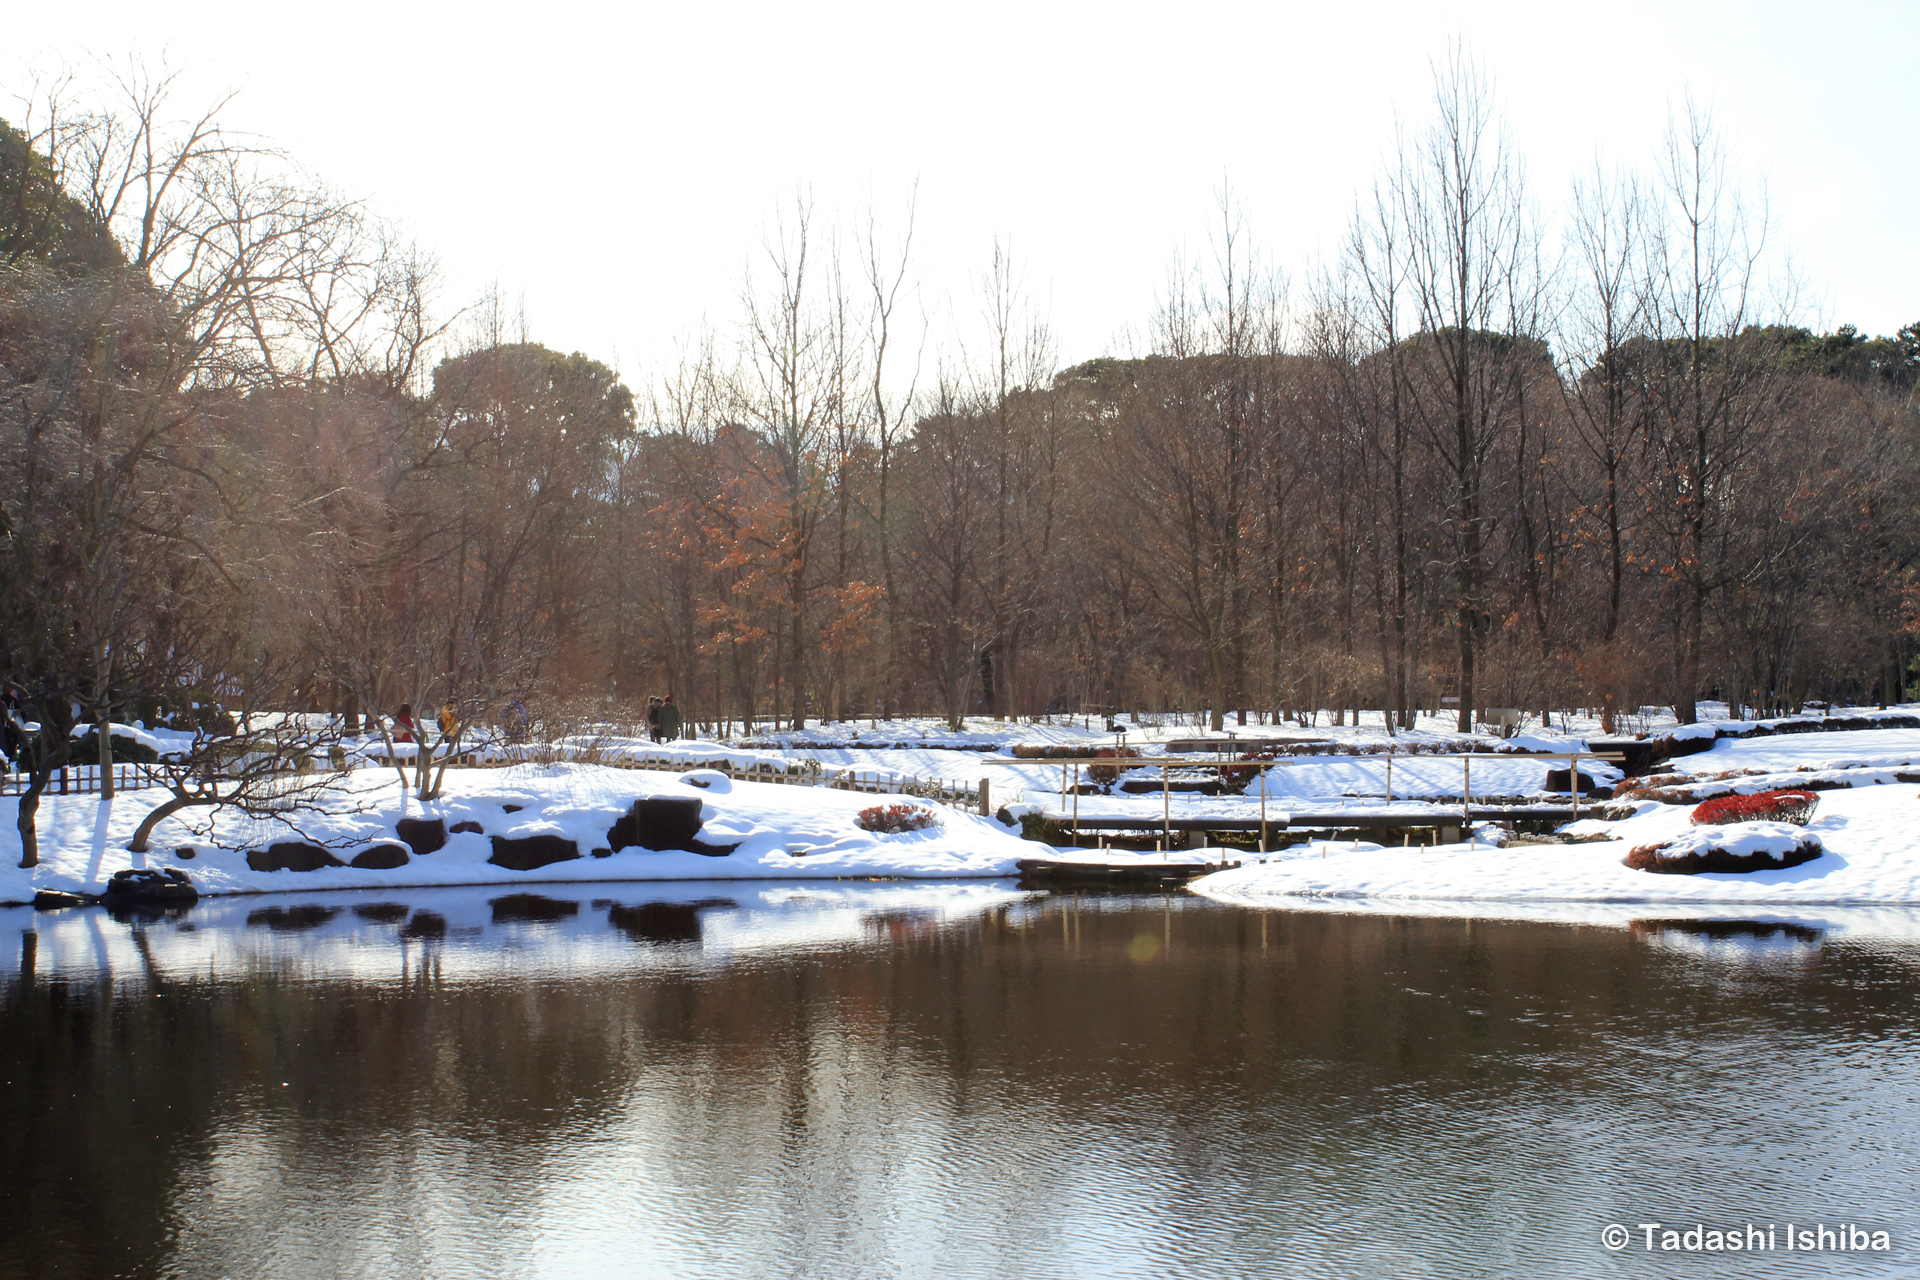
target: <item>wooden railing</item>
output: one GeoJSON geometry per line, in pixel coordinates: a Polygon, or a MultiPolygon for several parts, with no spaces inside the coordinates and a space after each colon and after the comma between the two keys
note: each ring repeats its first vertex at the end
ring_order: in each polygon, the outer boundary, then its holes
{"type": "MultiPolygon", "coordinates": [[[[1209,760],[1130,756],[1093,756],[1076,759],[1040,759],[1033,763],[1061,766],[1062,775],[1061,796],[1064,809],[1071,794],[1071,807],[1057,817],[1062,822],[1071,822],[1076,845],[1079,838],[1079,782],[1082,768],[1103,769],[1117,776],[1136,769],[1161,769],[1163,848],[1172,848],[1171,774],[1176,770],[1253,771],[1260,782],[1258,826],[1261,852],[1266,854],[1268,829],[1265,776],[1271,769],[1295,765],[1297,758],[1282,757],[1268,760],[1224,758],[1209,760]]],[[[1581,751],[1511,752],[1492,751],[1477,753],[1409,753],[1401,758],[1417,763],[1457,758],[1463,765],[1462,823],[1472,835],[1471,764],[1534,760],[1548,763],[1568,761],[1573,818],[1579,818],[1579,761],[1592,760],[1616,763],[1624,759],[1620,753],[1581,751]]],[[[1395,755],[1391,752],[1352,758],[1368,762],[1386,762],[1386,801],[1393,803],[1392,771],[1395,755]]]]}

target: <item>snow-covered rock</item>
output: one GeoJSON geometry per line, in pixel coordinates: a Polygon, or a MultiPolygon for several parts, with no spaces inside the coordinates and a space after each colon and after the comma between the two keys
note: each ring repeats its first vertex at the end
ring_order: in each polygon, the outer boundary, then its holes
{"type": "Polygon", "coordinates": [[[1634,869],[1659,874],[1697,874],[1708,871],[1738,873],[1796,866],[1819,857],[1824,850],[1819,836],[1792,824],[1769,821],[1756,821],[1691,827],[1669,839],[1631,849],[1624,864],[1634,869]]]}

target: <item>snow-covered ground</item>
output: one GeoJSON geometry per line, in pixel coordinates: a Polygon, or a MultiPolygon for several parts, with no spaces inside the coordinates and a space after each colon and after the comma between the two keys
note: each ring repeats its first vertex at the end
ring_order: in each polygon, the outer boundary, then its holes
{"type": "Polygon", "coordinates": [[[949,878],[1005,876],[1036,849],[995,821],[930,802],[825,788],[730,780],[718,773],[675,774],[575,764],[449,770],[442,799],[423,804],[405,795],[393,770],[358,770],[319,799],[326,811],[294,811],[281,820],[253,819],[229,810],[186,809],[159,824],[146,855],[125,849],[138,823],[168,796],[160,788],[121,793],[108,803],[93,796],[47,796],[38,815],[43,865],[31,870],[18,869],[17,798],[0,798],[0,902],[29,901],[37,889],[99,891],[117,869],[142,866],[178,867],[206,894],[371,887],[588,881],[862,877],[949,878]],[[250,870],[245,851],[292,839],[327,845],[344,862],[373,845],[397,842],[395,823],[405,817],[442,818],[448,826],[477,821],[483,831],[450,834],[445,847],[390,870],[331,867],[309,872],[250,870]],[[726,857],[628,848],[607,857],[590,857],[636,798],[697,797],[703,801],[703,841],[739,847],[726,857]],[[493,836],[516,839],[549,834],[575,842],[582,856],[525,872],[490,864],[493,836]],[[921,805],[937,817],[929,830],[899,834],[868,833],[855,823],[861,809],[897,801],[921,805]]]}
{"type": "Polygon", "coordinates": [[[1886,729],[1717,740],[1709,751],[1670,760],[1666,768],[1698,778],[1749,770],[1759,773],[1811,772],[1850,769],[1891,769],[1909,767],[1920,769],[1920,729],[1886,729]]]}
{"type": "Polygon", "coordinates": [[[1806,830],[1821,837],[1827,852],[1800,866],[1735,874],[1666,875],[1630,870],[1621,863],[1630,848],[1678,837],[1689,830],[1692,806],[1641,801],[1632,816],[1618,821],[1585,819],[1567,828],[1569,834],[1601,834],[1609,838],[1595,843],[1494,848],[1484,843],[1408,849],[1339,843],[1298,846],[1258,863],[1204,877],[1191,887],[1210,896],[1239,900],[1368,898],[1402,904],[1424,901],[1460,903],[1683,903],[1785,907],[1807,904],[1920,905],[1920,795],[1910,784],[1820,792],[1820,806],[1806,830]]]}
{"type": "MultiPolygon", "coordinates": [[[[357,769],[327,801],[327,812],[291,814],[291,826],[191,808],[160,825],[146,856],[125,851],[132,830],[166,792],[126,791],[107,805],[90,796],[46,796],[40,814],[43,866],[19,871],[14,798],[0,798],[0,901],[25,901],[39,888],[98,891],[117,869],[132,866],[180,867],[208,894],[385,886],[832,877],[969,878],[1013,875],[1017,859],[1043,852],[992,820],[920,799],[720,778],[700,790],[679,774],[566,763],[448,771],[445,798],[424,806],[406,797],[392,768],[357,769]],[[637,797],[701,795],[707,842],[740,846],[725,858],[627,849],[606,858],[584,857],[521,873],[490,864],[491,837],[561,836],[589,855],[637,797]],[[394,842],[396,820],[413,815],[483,827],[393,870],[250,871],[244,853],[289,838],[328,844],[343,861],[374,844],[394,842]],[[939,817],[933,830],[899,835],[865,833],[853,821],[860,809],[897,800],[924,805],[939,817]]],[[[1920,769],[1920,728],[1725,738],[1663,767],[1683,787],[1753,790],[1812,782],[1824,788],[1812,827],[1827,852],[1802,866],[1742,874],[1656,875],[1623,867],[1626,850],[1684,832],[1692,805],[1639,802],[1630,818],[1583,820],[1572,833],[1607,837],[1598,843],[1491,848],[1486,842],[1405,849],[1320,843],[1199,881],[1201,892],[1245,900],[1476,904],[1569,903],[1920,904],[1920,791],[1900,778],[1920,769]]],[[[1020,743],[1092,749],[1114,743],[1097,721],[1036,725],[980,721],[948,736],[939,721],[824,726],[755,745],[594,740],[604,758],[641,759],[691,770],[714,764],[813,778],[847,775],[869,782],[940,778],[968,788],[986,778],[996,807],[1010,802],[1084,818],[1107,817],[1252,817],[1260,811],[1257,786],[1244,796],[1063,794],[1061,765],[1009,754],[1020,743]]],[[[1391,763],[1394,806],[1388,807],[1387,758],[1366,752],[1388,741],[1378,715],[1357,727],[1232,726],[1235,733],[1330,740],[1334,754],[1298,755],[1271,769],[1265,782],[1268,818],[1299,813],[1421,811],[1420,798],[1456,799],[1468,773],[1459,760],[1397,754],[1391,763]]],[[[1471,759],[1472,794],[1565,799],[1543,788],[1554,760],[1480,754],[1471,759]]],[[[1578,748],[1597,725],[1572,721],[1518,743],[1482,738],[1479,747],[1578,748]]],[[[1395,736],[1397,744],[1452,748],[1462,742],[1444,718],[1395,736]]],[[[1166,738],[1197,736],[1190,723],[1146,726],[1126,740],[1154,760],[1166,738]]],[[[1608,782],[1616,771],[1589,763],[1582,768],[1608,782]]],[[[1158,780],[1151,765],[1135,776],[1158,780]]]]}

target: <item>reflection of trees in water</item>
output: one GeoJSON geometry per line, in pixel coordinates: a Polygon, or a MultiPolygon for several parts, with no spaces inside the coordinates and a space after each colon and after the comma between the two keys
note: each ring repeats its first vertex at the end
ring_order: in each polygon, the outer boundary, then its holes
{"type": "MultiPolygon", "coordinates": [[[[208,1242],[208,1214],[252,1232],[271,1231],[287,1179],[321,1179],[343,1214],[412,1222],[412,1196],[508,1222],[539,1193],[550,1160],[645,1121],[668,1134],[681,1185],[728,1187],[814,1168],[806,1198],[871,1191],[890,1176],[889,1133],[903,1146],[963,1114],[1040,1132],[1127,1133],[1162,1144],[1197,1195],[1245,1152],[1248,1131],[1301,1149],[1286,1171],[1260,1170],[1267,1187],[1346,1177],[1406,1126],[1409,1097],[1499,1108],[1614,1089],[1639,1041],[1687,1037],[1700,1071],[1783,1030],[1782,1043],[1884,1034],[1920,994],[1920,975],[1896,957],[1829,945],[1820,965],[1760,989],[1721,982],[1618,929],[1248,911],[1148,900],[1079,909],[1062,895],[1033,907],[926,928],[877,916],[869,939],[722,964],[496,982],[445,983],[433,944],[412,945],[401,982],[304,981],[298,955],[233,975],[88,982],[36,979],[30,957],[0,1001],[0,1159],[20,1211],[0,1238],[0,1275],[33,1272],[37,1259],[69,1258],[73,1274],[160,1271],[176,1239],[208,1242]],[[244,1138],[255,1164],[219,1164],[244,1138]]],[[[611,926],[644,944],[698,942],[701,912],[733,905],[719,900],[606,906],[611,926]]],[[[541,906],[496,899],[495,918],[545,919],[541,906]]],[[[431,933],[430,911],[414,910],[405,929],[431,933]]],[[[405,909],[365,903],[392,924],[405,909]]],[[[517,1247],[501,1227],[502,1259],[517,1247]]]]}
{"type": "MultiPolygon", "coordinates": [[[[348,1216],[361,1196],[369,1208],[432,1164],[432,1177],[467,1184],[451,1194],[509,1215],[527,1192],[523,1167],[483,1159],[445,1162],[423,1154],[422,1143],[446,1141],[494,1152],[542,1149],[574,1126],[604,1123],[624,1083],[616,1052],[631,1018],[620,1013],[610,1025],[604,995],[550,1005],[539,990],[443,986],[427,967],[406,984],[299,981],[296,959],[288,966],[234,979],[91,983],[23,981],[6,988],[0,1013],[0,1120],[0,1160],[22,1211],[0,1235],[0,1275],[150,1274],[162,1269],[187,1213],[208,1211],[200,1190],[227,1143],[255,1140],[259,1159],[240,1181],[253,1203],[226,1204],[218,1212],[263,1233],[277,1226],[276,1183],[290,1174],[321,1177],[341,1190],[348,1216]]],[[[248,1271],[259,1258],[234,1255],[220,1270],[248,1271]]]]}

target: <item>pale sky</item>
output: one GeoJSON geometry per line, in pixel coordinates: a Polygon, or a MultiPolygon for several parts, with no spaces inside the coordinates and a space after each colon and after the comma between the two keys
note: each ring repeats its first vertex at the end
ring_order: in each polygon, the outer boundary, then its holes
{"type": "Polygon", "coordinates": [[[1222,180],[1232,184],[1263,256],[1298,276],[1335,247],[1354,206],[1393,147],[1396,120],[1416,129],[1427,120],[1431,64],[1457,35],[1488,71],[1541,205],[1563,206],[1569,178],[1596,160],[1649,167],[1669,109],[1687,91],[1711,106],[1754,188],[1764,179],[1779,239],[1805,286],[1800,319],[1882,333],[1920,319],[1920,2],[1865,0],[1840,8],[1781,3],[1444,4],[971,4],[418,4],[353,0],[326,5],[100,3],[19,7],[5,18],[0,115],[13,117],[29,72],[133,52],[186,70],[184,105],[239,91],[224,119],[281,145],[317,175],[407,228],[446,268],[448,306],[466,303],[492,283],[524,306],[532,338],[609,361],[637,380],[671,358],[672,341],[708,319],[725,334],[738,317],[742,278],[777,210],[806,188],[821,222],[862,220],[870,204],[896,230],[917,182],[916,307],[964,329],[978,317],[973,285],[1002,237],[1051,323],[1063,364],[1116,350],[1147,324],[1176,252],[1205,255],[1222,180]]]}

